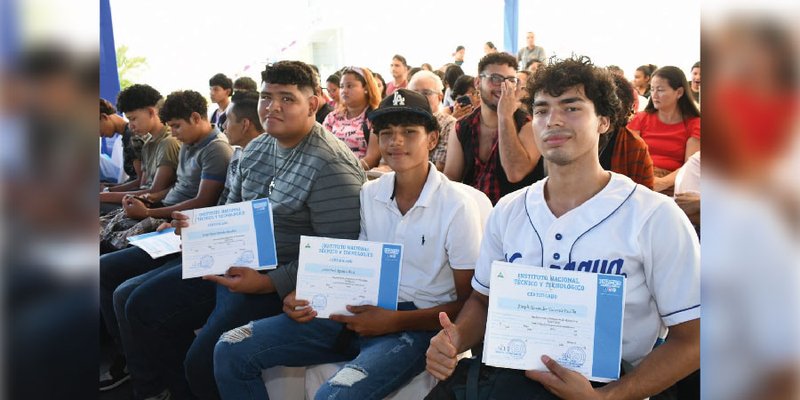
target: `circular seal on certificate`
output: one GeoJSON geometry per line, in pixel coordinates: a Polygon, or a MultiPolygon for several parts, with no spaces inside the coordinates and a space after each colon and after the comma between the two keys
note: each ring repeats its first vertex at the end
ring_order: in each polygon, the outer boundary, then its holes
{"type": "Polygon", "coordinates": [[[200,267],[205,268],[209,268],[213,266],[214,264],[214,260],[213,256],[209,255],[204,255],[197,261],[200,267]]]}
{"type": "Polygon", "coordinates": [[[508,344],[508,354],[513,358],[518,359],[522,359],[525,355],[527,351],[525,343],[519,339],[511,339],[508,344]]]}
{"type": "Polygon", "coordinates": [[[250,250],[245,250],[240,253],[238,260],[237,259],[236,264],[243,265],[247,265],[251,264],[254,260],[254,255],[252,251],[250,250]]]}
{"type": "Polygon", "coordinates": [[[586,360],[586,353],[584,349],[580,347],[576,346],[571,346],[562,356],[561,363],[568,367],[578,368],[583,366],[586,360]]]}
{"type": "Polygon", "coordinates": [[[313,297],[311,303],[312,308],[316,310],[324,310],[327,305],[327,297],[323,295],[319,294],[313,297]]]}

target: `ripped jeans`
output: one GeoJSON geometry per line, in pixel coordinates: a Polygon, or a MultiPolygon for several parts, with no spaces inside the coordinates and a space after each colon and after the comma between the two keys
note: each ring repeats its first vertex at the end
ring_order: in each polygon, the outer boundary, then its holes
{"type": "MultiPolygon", "coordinates": [[[[356,337],[343,348],[337,341],[343,329],[343,324],[326,319],[316,318],[306,324],[297,323],[283,314],[256,321],[223,334],[215,348],[214,359],[214,373],[222,399],[269,399],[261,374],[262,370],[275,366],[304,366],[345,361],[350,361],[321,387],[316,395],[315,399],[382,399],[408,382],[425,369],[425,353],[436,331],[406,331],[375,337],[356,337]]],[[[416,309],[412,303],[399,303],[398,310],[416,309]]]]}

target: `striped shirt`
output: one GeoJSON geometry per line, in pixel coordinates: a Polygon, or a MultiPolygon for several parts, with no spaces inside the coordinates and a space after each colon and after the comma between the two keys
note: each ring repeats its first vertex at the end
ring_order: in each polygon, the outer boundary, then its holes
{"type": "Polygon", "coordinates": [[[227,203],[235,203],[269,197],[272,206],[276,245],[279,268],[268,272],[280,296],[283,297],[295,289],[300,235],[319,236],[350,239],[357,239],[360,231],[360,190],[367,177],[349,147],[316,122],[310,133],[292,149],[281,149],[275,139],[267,134],[261,135],[250,142],[242,152],[237,178],[231,183],[227,203]],[[275,183],[270,196],[270,184],[274,178],[275,183]]]}
{"type": "Polygon", "coordinates": [[[240,146],[231,145],[233,152],[231,156],[229,165],[226,177],[224,188],[220,196],[217,205],[223,205],[227,203],[227,200],[230,189],[230,185],[236,180],[239,171],[238,168],[239,162],[243,150],[244,149],[240,146]]]}

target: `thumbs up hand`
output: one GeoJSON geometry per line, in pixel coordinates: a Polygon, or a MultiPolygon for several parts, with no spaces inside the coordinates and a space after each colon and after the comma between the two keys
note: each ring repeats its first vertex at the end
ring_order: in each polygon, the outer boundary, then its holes
{"type": "Polygon", "coordinates": [[[460,336],[457,327],[450,320],[446,313],[440,311],[439,319],[443,329],[435,336],[431,340],[430,345],[426,353],[426,370],[438,380],[446,380],[454,371],[458,361],[457,356],[459,352],[460,340],[460,336]]]}

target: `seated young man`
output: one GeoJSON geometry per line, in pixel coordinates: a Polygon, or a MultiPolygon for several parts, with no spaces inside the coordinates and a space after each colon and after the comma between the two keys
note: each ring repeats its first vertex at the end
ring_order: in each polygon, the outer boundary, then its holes
{"type": "MultiPolygon", "coordinates": [[[[261,273],[251,268],[232,266],[224,276],[207,276],[202,279],[182,279],[180,258],[171,262],[139,283],[135,288],[119,297],[116,318],[130,328],[129,340],[123,340],[133,384],[138,396],[214,399],[218,398],[213,369],[213,352],[215,344],[223,333],[249,322],[279,314],[283,306],[282,299],[294,290],[296,275],[300,236],[309,235],[351,239],[358,238],[360,221],[359,192],[366,177],[357,160],[345,144],[326,131],[313,118],[321,100],[314,93],[313,71],[307,64],[297,61],[279,61],[263,70],[258,114],[268,134],[259,136],[248,143],[240,158],[238,172],[230,186],[227,204],[268,197],[272,206],[278,264],[276,269],[261,273]]],[[[173,216],[173,227],[187,227],[187,216],[176,212],[173,216]]],[[[228,129],[237,130],[236,124],[228,129]]]]}
{"type": "Polygon", "coordinates": [[[382,156],[394,171],[364,185],[361,191],[361,240],[402,243],[404,250],[397,312],[373,306],[347,306],[353,316],[334,315],[329,319],[316,319],[316,313],[305,300],[296,300],[294,291],[284,299],[284,314],[256,321],[223,334],[215,348],[214,369],[221,396],[225,399],[268,398],[260,370],[278,365],[297,366],[352,360],[317,391],[317,399],[381,399],[402,386],[425,369],[424,354],[430,339],[438,327],[438,314],[442,312],[455,317],[471,291],[469,284],[477,256],[481,233],[481,219],[477,204],[467,193],[462,184],[449,181],[428,159],[429,152],[437,146],[438,124],[425,97],[408,89],[399,89],[383,100],[369,116],[378,138],[382,156]]]}
{"type": "Polygon", "coordinates": [[[475,290],[454,323],[442,316],[443,330],[432,339],[427,355],[427,370],[438,379],[447,380],[457,366],[456,354],[479,344],[485,333],[492,261],[501,260],[543,268],[550,268],[597,273],[598,260],[616,267],[604,272],[627,276],[621,359],[635,366],[616,381],[597,387],[580,374],[563,367],[547,355],[540,357],[550,372],[528,371],[524,373],[530,379],[513,398],[616,399],[641,399],[659,393],[699,368],[700,290],[699,269],[700,251],[697,239],[687,218],[670,198],[646,189],[626,176],[603,170],[598,159],[598,136],[614,125],[619,102],[609,72],[594,66],[586,57],[576,57],[544,66],[527,85],[532,105],[534,139],[544,158],[549,174],[545,179],[505,196],[496,206],[488,221],[472,285],[475,290]],[[669,332],[666,342],[655,347],[669,332]]]}
{"type": "MultiPolygon", "coordinates": [[[[122,163],[121,168],[127,176],[127,180],[118,184],[111,184],[105,185],[110,190],[119,191],[123,191],[127,188],[136,189],[140,187],[142,171],[141,149],[144,143],[142,136],[135,133],[121,116],[117,114],[116,108],[107,99],[99,98],[99,129],[101,138],[112,138],[119,133],[120,146],[122,153],[122,163]],[[121,185],[129,185],[121,189],[115,188],[121,185]]],[[[106,181],[103,178],[103,169],[101,168],[101,184],[106,181]]],[[[101,167],[104,159],[101,155],[101,167]]],[[[112,176],[115,180],[117,175],[112,176]]],[[[111,182],[117,182],[112,179],[111,182]]]]}
{"type": "MultiPolygon", "coordinates": [[[[138,218],[153,217],[150,224],[154,229],[156,220],[169,217],[172,211],[212,206],[217,203],[224,185],[232,150],[222,134],[217,129],[213,129],[206,116],[206,101],[199,93],[192,91],[175,92],[168,96],[160,112],[161,118],[169,123],[177,138],[184,142],[180,152],[180,162],[178,168],[178,180],[174,187],[167,192],[163,202],[164,208],[149,208],[140,200],[132,198],[124,198],[126,214],[138,218]]],[[[100,266],[101,310],[108,329],[114,339],[119,343],[119,329],[113,303],[115,290],[125,281],[160,267],[170,261],[178,259],[181,255],[172,255],[154,259],[138,247],[129,247],[100,256],[100,266]]],[[[101,388],[113,388],[115,384],[125,377],[121,368],[114,368],[110,375],[101,378],[101,388]]]]}
{"type": "Polygon", "coordinates": [[[157,192],[151,192],[139,196],[127,195],[122,199],[123,213],[111,214],[101,219],[101,253],[104,254],[128,247],[127,237],[153,231],[164,218],[170,217],[172,211],[205,207],[216,204],[225,182],[225,176],[232,151],[223,134],[210,124],[206,116],[196,110],[206,110],[206,101],[199,93],[192,91],[183,91],[170,94],[171,101],[165,102],[160,112],[160,118],[169,118],[168,122],[176,139],[184,143],[179,153],[179,161],[177,173],[178,179],[173,187],[157,192]]]}
{"type": "Polygon", "coordinates": [[[131,182],[113,187],[99,194],[102,214],[121,207],[123,198],[129,195],[140,195],[167,190],[175,183],[178,164],[178,155],[180,148],[180,142],[173,136],[168,128],[159,117],[159,104],[163,99],[160,93],[148,85],[135,84],[120,92],[117,98],[117,110],[123,113],[128,120],[128,128],[145,139],[141,152],[142,179],[137,182],[131,182]]]}
{"type": "Polygon", "coordinates": [[[180,150],[176,184],[170,189],[145,195],[143,201],[133,196],[129,196],[123,199],[123,207],[127,216],[135,219],[152,218],[169,218],[173,211],[206,207],[216,204],[225,184],[225,178],[232,151],[228,141],[218,128],[213,126],[206,117],[207,109],[206,101],[198,92],[187,90],[174,92],[168,96],[159,114],[162,120],[166,121],[176,139],[183,143],[180,150]],[[164,207],[154,208],[145,203],[163,203],[164,207]]]}

